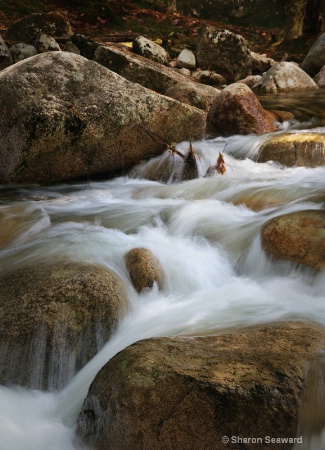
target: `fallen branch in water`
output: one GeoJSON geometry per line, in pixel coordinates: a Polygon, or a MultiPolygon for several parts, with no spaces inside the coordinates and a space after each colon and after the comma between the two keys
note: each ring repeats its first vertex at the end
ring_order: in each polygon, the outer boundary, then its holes
{"type": "Polygon", "coordinates": [[[168,149],[171,155],[174,156],[176,154],[184,159],[185,159],[185,155],[183,154],[178,150],[176,148],[174,145],[172,145],[168,147],[168,149]]]}

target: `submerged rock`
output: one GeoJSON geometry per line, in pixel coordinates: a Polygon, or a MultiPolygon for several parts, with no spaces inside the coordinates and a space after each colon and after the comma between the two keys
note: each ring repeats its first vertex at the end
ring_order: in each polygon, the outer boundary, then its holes
{"type": "Polygon", "coordinates": [[[319,210],[307,210],[276,217],[264,225],[262,232],[262,242],[264,250],[273,257],[299,263],[320,270],[325,267],[325,211],[319,210]]]}
{"type": "Polygon", "coordinates": [[[6,203],[0,206],[0,249],[15,244],[24,242],[28,236],[38,233],[44,226],[48,226],[50,224],[50,220],[42,208],[37,207],[37,202],[32,203],[24,202],[20,202],[18,203],[6,203]]]}
{"type": "Polygon", "coordinates": [[[228,86],[217,96],[208,113],[208,122],[212,124],[218,132],[224,135],[239,134],[260,134],[273,131],[276,129],[274,122],[263,108],[253,92],[245,83],[235,83],[228,86]]]}
{"type": "Polygon", "coordinates": [[[314,133],[310,132],[302,132],[298,133],[285,133],[277,136],[273,136],[261,145],[257,161],[260,162],[266,162],[272,160],[287,166],[302,166],[315,167],[325,165],[325,134],[314,133]]]}
{"type": "Polygon", "coordinates": [[[161,154],[170,143],[202,138],[205,132],[206,122],[206,113],[197,109],[161,95],[126,80],[98,64],[73,53],[63,52],[47,52],[20,62],[4,70],[0,75],[0,88],[2,94],[0,100],[0,183],[25,182],[52,182],[127,168],[146,157],[161,154]],[[16,94],[18,87],[20,95],[16,94]]]}
{"type": "Polygon", "coordinates": [[[11,383],[37,389],[55,389],[61,387],[94,356],[108,339],[127,310],[127,298],[123,283],[115,273],[101,266],[74,262],[60,262],[50,265],[46,264],[12,270],[0,276],[0,306],[1,314],[0,337],[0,384],[11,383]]]}
{"type": "MultiPolygon", "coordinates": [[[[295,437],[299,408],[302,400],[304,372],[307,362],[325,343],[325,333],[322,327],[312,324],[295,322],[253,327],[236,333],[205,337],[185,338],[180,337],[151,339],[135,343],[113,357],[99,372],[91,385],[77,423],[77,434],[87,443],[99,450],[121,449],[169,449],[188,450],[224,448],[222,436],[250,436],[295,437]]],[[[265,450],[265,442],[245,445],[246,449],[265,450]]],[[[288,449],[288,444],[277,444],[277,449],[288,449]]],[[[237,445],[230,446],[235,449],[237,445]]]]}
{"type": "Polygon", "coordinates": [[[153,255],[151,251],[145,248],[136,248],[129,251],[125,256],[125,260],[127,269],[133,284],[136,290],[140,292],[144,291],[153,287],[155,282],[161,288],[162,280],[162,269],[160,264],[157,258],[153,255]]]}

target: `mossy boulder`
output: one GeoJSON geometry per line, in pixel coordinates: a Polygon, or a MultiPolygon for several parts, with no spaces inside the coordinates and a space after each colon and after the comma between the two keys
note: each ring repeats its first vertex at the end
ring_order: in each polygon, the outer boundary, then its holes
{"type": "Polygon", "coordinates": [[[69,21],[61,14],[56,12],[51,12],[47,13],[35,13],[24,17],[10,26],[4,35],[5,39],[17,42],[31,43],[37,35],[44,33],[54,37],[69,36],[73,34],[69,21]]]}
{"type": "Polygon", "coordinates": [[[0,308],[1,314],[0,337],[0,384],[11,383],[37,389],[51,389],[61,387],[95,355],[103,344],[108,340],[121,318],[125,315],[128,306],[126,293],[123,283],[115,273],[101,266],[74,262],[59,262],[52,264],[45,264],[8,271],[0,276],[0,308]]]}
{"type": "MultiPolygon", "coordinates": [[[[293,439],[296,435],[299,409],[302,402],[304,373],[309,359],[325,345],[325,328],[309,323],[289,322],[249,328],[232,334],[205,337],[185,338],[180,337],[151,339],[135,343],[112,358],[98,373],[90,388],[77,423],[77,434],[87,443],[99,450],[156,449],[169,449],[186,450],[209,449],[219,450],[224,448],[223,436],[289,437],[293,439]]],[[[245,445],[246,450],[265,450],[265,441],[245,445]]],[[[288,449],[288,443],[276,445],[277,450],[288,449]]],[[[238,444],[229,442],[226,448],[239,449],[238,444]]]]}

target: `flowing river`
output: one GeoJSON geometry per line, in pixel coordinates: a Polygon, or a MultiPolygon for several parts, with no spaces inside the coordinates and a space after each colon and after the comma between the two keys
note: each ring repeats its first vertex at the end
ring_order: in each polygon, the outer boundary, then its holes
{"type": "MultiPolygon", "coordinates": [[[[274,321],[304,319],[315,321],[325,325],[325,272],[318,273],[287,262],[271,262],[263,252],[260,239],[261,227],[273,217],[297,211],[324,208],[325,194],[325,168],[285,167],[271,161],[263,164],[255,162],[258,149],[265,136],[234,136],[226,139],[216,138],[193,143],[198,162],[199,178],[182,182],[150,181],[144,177],[167,170],[171,180],[179,179],[182,164],[168,152],[134,169],[130,175],[106,181],[79,182],[48,187],[34,186],[3,186],[0,190],[0,211],[3,223],[13,215],[20,218],[16,232],[0,250],[0,265],[2,269],[22,267],[29,262],[60,259],[94,262],[114,270],[128,285],[130,313],[120,324],[115,334],[96,356],[77,374],[70,374],[61,391],[45,392],[9,386],[0,387],[0,450],[78,450],[83,447],[74,440],[74,426],[89,386],[99,369],[116,353],[137,340],[155,336],[184,335],[207,335],[250,325],[274,321]],[[164,272],[164,282],[162,291],[154,288],[148,293],[140,295],[131,287],[123,256],[131,249],[139,246],[149,248],[160,259],[164,272]],[[227,172],[205,177],[208,167],[215,164],[219,151],[223,151],[227,172]]],[[[297,130],[313,127],[315,132],[325,133],[323,118],[297,122],[292,126],[297,130]]],[[[325,438],[319,430],[304,445],[304,449],[325,449],[325,438]]],[[[189,144],[185,141],[176,147],[184,153],[189,144]]],[[[35,354],[35,371],[40,362],[35,354]]]]}

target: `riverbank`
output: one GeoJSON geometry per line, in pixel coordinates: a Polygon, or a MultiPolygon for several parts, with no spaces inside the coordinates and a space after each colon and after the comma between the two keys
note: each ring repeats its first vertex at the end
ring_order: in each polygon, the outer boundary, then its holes
{"type": "Polygon", "coordinates": [[[99,1],[94,5],[81,2],[71,2],[67,6],[66,2],[58,0],[44,2],[39,0],[31,4],[22,0],[17,0],[13,2],[5,0],[0,4],[0,34],[4,32],[11,24],[28,14],[38,12],[56,11],[67,17],[75,33],[79,33],[104,40],[108,40],[111,35],[142,35],[154,40],[159,39],[168,50],[183,48],[183,47],[194,48],[200,28],[207,26],[217,26],[221,28],[226,28],[233,32],[241,35],[248,41],[251,51],[264,54],[276,60],[286,59],[300,63],[317,37],[312,34],[306,34],[301,38],[297,39],[290,43],[283,41],[282,28],[275,28],[257,27],[253,25],[254,18],[252,18],[252,26],[246,27],[233,24],[200,19],[183,15],[178,13],[157,11],[152,9],[143,8],[131,1],[112,2],[112,12],[108,11],[99,1]]]}

